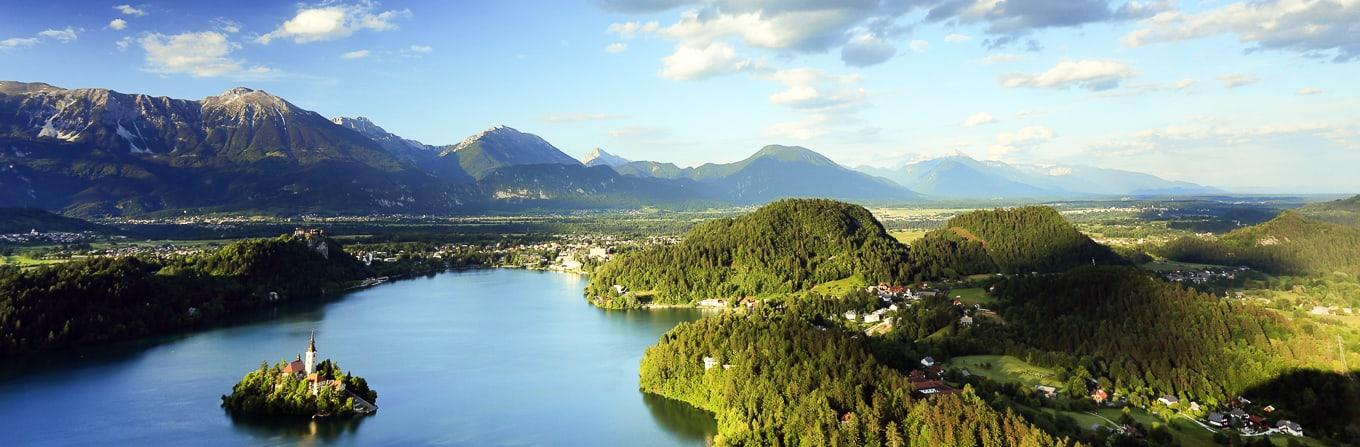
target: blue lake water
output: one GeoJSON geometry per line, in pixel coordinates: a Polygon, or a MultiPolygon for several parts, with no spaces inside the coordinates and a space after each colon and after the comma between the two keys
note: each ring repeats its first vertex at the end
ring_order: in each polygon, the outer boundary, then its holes
{"type": "Polygon", "coordinates": [[[703,445],[717,429],[711,415],[681,403],[639,392],[637,368],[644,350],[674,325],[701,317],[698,310],[606,311],[589,306],[580,295],[585,279],[571,275],[515,270],[484,270],[447,273],[360,290],[332,301],[278,310],[273,318],[171,338],[19,360],[0,365],[0,436],[2,445],[479,445],[703,445]],[[223,413],[219,396],[262,361],[290,359],[305,350],[309,331],[316,330],[319,358],[335,359],[343,368],[366,378],[379,395],[377,414],[352,420],[290,423],[236,420],[223,413]]]}

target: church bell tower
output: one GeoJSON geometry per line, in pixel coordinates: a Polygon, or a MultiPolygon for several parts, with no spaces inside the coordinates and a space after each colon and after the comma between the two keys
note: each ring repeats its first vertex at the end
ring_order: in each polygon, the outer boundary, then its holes
{"type": "Polygon", "coordinates": [[[316,359],[315,336],[314,330],[313,329],[309,343],[309,347],[305,354],[305,372],[309,375],[316,372],[316,359]]]}

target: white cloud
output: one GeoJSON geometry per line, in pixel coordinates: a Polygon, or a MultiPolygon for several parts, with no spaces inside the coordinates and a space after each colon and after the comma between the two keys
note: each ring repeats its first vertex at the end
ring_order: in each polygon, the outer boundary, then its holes
{"type": "Polygon", "coordinates": [[[970,36],[961,34],[953,33],[954,34],[949,34],[944,37],[943,40],[948,43],[959,43],[968,41],[972,39],[970,36]]]}
{"type": "Polygon", "coordinates": [[[220,17],[210,20],[212,27],[222,32],[229,34],[234,34],[238,32],[242,29],[242,25],[238,22],[225,18],[220,17]]]}
{"type": "Polygon", "coordinates": [[[663,66],[658,75],[675,80],[696,80],[705,79],[717,75],[741,72],[754,66],[754,62],[745,58],[738,57],[732,47],[724,43],[715,42],[703,47],[680,46],[670,55],[662,58],[663,66]]]}
{"type": "Polygon", "coordinates": [[[912,40],[909,44],[909,48],[916,53],[924,53],[928,50],[929,46],[929,42],[922,40],[912,40]]]}
{"type": "Polygon", "coordinates": [[[784,138],[807,141],[832,132],[826,125],[832,118],[825,115],[813,114],[794,122],[777,123],[771,126],[766,129],[766,134],[773,137],[784,138]]]}
{"type": "Polygon", "coordinates": [[[116,41],[115,44],[119,51],[126,51],[129,46],[134,42],[133,37],[125,36],[116,41]]]}
{"type": "Polygon", "coordinates": [[[147,13],[142,9],[137,8],[127,4],[114,6],[113,9],[118,11],[125,15],[131,16],[140,17],[147,15],[147,13]]]}
{"type": "Polygon", "coordinates": [[[1314,95],[1322,93],[1321,89],[1314,87],[1305,87],[1296,91],[1296,94],[1301,96],[1308,95],[1314,95]]]}
{"type": "Polygon", "coordinates": [[[1015,112],[1015,118],[1022,119],[1037,116],[1045,115],[1049,113],[1047,110],[1037,109],[1028,109],[1015,112]]]}
{"type": "Polygon", "coordinates": [[[631,39],[635,37],[639,34],[648,34],[656,32],[659,28],[659,23],[655,21],[651,21],[646,23],[634,22],[615,23],[608,26],[607,32],[618,36],[623,39],[631,39]]]}
{"type": "Polygon", "coordinates": [[[38,33],[40,37],[56,40],[64,43],[68,43],[77,40],[76,30],[72,28],[68,27],[60,30],[54,29],[47,29],[38,33]]]}
{"type": "Polygon", "coordinates": [[[818,69],[801,68],[777,70],[766,78],[782,84],[785,88],[769,97],[772,104],[798,109],[817,111],[845,110],[855,107],[867,99],[868,95],[864,88],[856,86],[862,79],[857,75],[829,75],[818,69]]]}
{"type": "Polygon", "coordinates": [[[570,123],[612,120],[623,118],[624,116],[601,113],[565,113],[561,114],[551,114],[544,117],[543,120],[550,123],[570,123]]]}
{"type": "Polygon", "coordinates": [[[1182,79],[1172,84],[1171,88],[1175,90],[1183,90],[1190,87],[1194,85],[1196,81],[1195,80],[1186,78],[1187,79],[1182,79]]]}
{"type": "Polygon", "coordinates": [[[1201,125],[1185,124],[1145,130],[1126,136],[1090,145],[1085,151],[1098,156],[1119,157],[1137,155],[1191,145],[1202,145],[1216,148],[1248,144],[1258,141],[1293,136],[1312,136],[1330,140],[1343,147],[1355,146],[1357,134],[1344,124],[1317,122],[1296,122],[1251,126],[1231,126],[1219,124],[1201,125]]]}
{"type": "Polygon", "coordinates": [[[1096,91],[1107,90],[1118,87],[1121,82],[1137,75],[1137,71],[1123,62],[1108,60],[1079,60],[1061,62],[1040,75],[1010,74],[1000,77],[1001,85],[1008,88],[1021,87],[1050,88],[1064,89],[1075,87],[1096,91]]]}
{"type": "Polygon", "coordinates": [[[1039,126],[1029,126],[1014,132],[1007,132],[999,133],[996,138],[996,144],[989,148],[989,155],[995,160],[1015,153],[1026,148],[1035,146],[1052,140],[1056,137],[1056,133],[1047,127],[1039,126]]]}
{"type": "Polygon", "coordinates": [[[7,38],[9,39],[0,40],[0,50],[6,50],[16,48],[33,46],[39,43],[39,39],[35,38],[7,38]]]}
{"type": "Polygon", "coordinates": [[[623,52],[627,50],[627,44],[622,42],[615,42],[606,46],[605,49],[606,52],[615,54],[623,52]]]}
{"type": "Polygon", "coordinates": [[[366,49],[362,49],[360,50],[356,50],[343,53],[341,56],[342,59],[351,60],[360,59],[365,58],[370,55],[370,51],[366,49]]]}
{"type": "Polygon", "coordinates": [[[1253,84],[1259,81],[1259,78],[1249,75],[1237,73],[1233,73],[1216,77],[1226,88],[1235,88],[1253,84]]]}
{"type": "Polygon", "coordinates": [[[114,30],[122,30],[126,28],[127,24],[126,20],[119,18],[111,20],[107,26],[114,30]]]}
{"type": "Polygon", "coordinates": [[[1001,54],[992,54],[977,60],[975,62],[986,65],[1016,62],[1022,61],[1028,58],[1024,55],[1018,54],[1009,54],[1003,53],[1001,54]]]}
{"type": "Polygon", "coordinates": [[[1124,36],[1123,41],[1126,45],[1135,47],[1153,43],[1171,42],[1227,34],[1235,35],[1240,42],[1251,44],[1260,49],[1290,50],[1307,54],[1331,54],[1337,62],[1353,61],[1360,58],[1360,41],[1355,38],[1360,29],[1360,0],[1262,0],[1250,2],[1233,3],[1197,14],[1187,14],[1179,12],[1163,12],[1141,22],[1140,28],[1124,36]]]}
{"type": "Polygon", "coordinates": [[[241,77],[260,77],[274,73],[273,69],[261,66],[255,66],[247,68],[243,60],[233,58],[231,53],[240,47],[228,39],[226,35],[215,31],[205,31],[168,35],[153,33],[142,36],[138,42],[145,52],[145,70],[162,75],[179,74],[187,74],[196,77],[234,76],[241,77]]]}
{"type": "Polygon", "coordinates": [[[399,51],[401,55],[407,57],[420,57],[433,51],[433,47],[426,45],[412,45],[399,51]]]}
{"type": "Polygon", "coordinates": [[[354,5],[336,4],[325,6],[300,8],[293,18],[286,21],[273,31],[259,37],[258,42],[268,45],[273,39],[288,38],[299,44],[312,42],[332,40],[346,37],[360,30],[385,31],[396,29],[397,25],[393,22],[398,19],[411,17],[411,12],[407,9],[376,12],[377,3],[363,2],[354,5]]]}
{"type": "Polygon", "coordinates": [[[862,67],[875,65],[891,59],[896,53],[896,48],[885,40],[871,33],[862,33],[851,39],[841,48],[841,59],[848,66],[862,67]]]}
{"type": "Polygon", "coordinates": [[[998,120],[990,114],[986,112],[978,112],[966,118],[962,124],[965,127],[974,127],[998,122],[998,120]]]}
{"type": "Polygon", "coordinates": [[[39,32],[33,37],[22,37],[8,38],[0,41],[0,51],[4,51],[19,48],[32,47],[46,40],[53,40],[65,43],[71,42],[77,40],[77,30],[70,27],[61,30],[55,29],[47,29],[39,32]]]}

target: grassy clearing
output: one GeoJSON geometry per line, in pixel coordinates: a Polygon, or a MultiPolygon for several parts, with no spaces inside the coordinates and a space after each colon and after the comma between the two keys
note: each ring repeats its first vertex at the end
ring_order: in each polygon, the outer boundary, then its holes
{"type": "Polygon", "coordinates": [[[1014,383],[1020,383],[1028,386],[1045,385],[1062,388],[1062,384],[1057,378],[1055,372],[1051,369],[1033,365],[1013,356],[986,355],[955,357],[948,362],[948,368],[967,368],[972,374],[981,376],[997,382],[1014,383]]]}
{"type": "Polygon", "coordinates": [[[977,304],[988,305],[992,304],[996,302],[995,298],[987,294],[985,290],[981,288],[964,288],[951,290],[949,294],[950,298],[958,299],[967,305],[977,304]]]}
{"type": "Polygon", "coordinates": [[[856,290],[863,290],[867,285],[866,281],[858,275],[853,276],[834,281],[819,284],[813,287],[812,292],[829,296],[842,297],[856,290]]]}
{"type": "Polygon", "coordinates": [[[909,245],[914,242],[921,239],[929,231],[921,229],[907,229],[903,230],[893,230],[888,233],[900,242],[909,245]]]}

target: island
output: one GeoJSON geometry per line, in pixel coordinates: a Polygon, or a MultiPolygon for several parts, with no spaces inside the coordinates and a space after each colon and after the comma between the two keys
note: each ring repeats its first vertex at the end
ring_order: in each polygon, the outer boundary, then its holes
{"type": "Polygon", "coordinates": [[[248,373],[234,386],[231,394],[222,396],[222,407],[234,415],[302,417],[316,418],[367,415],[376,411],[377,392],[369,388],[366,380],[343,371],[336,362],[328,359],[318,363],[314,331],[306,352],[290,362],[281,361],[272,366],[262,361],[259,368],[248,373]]]}

